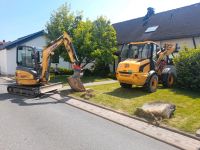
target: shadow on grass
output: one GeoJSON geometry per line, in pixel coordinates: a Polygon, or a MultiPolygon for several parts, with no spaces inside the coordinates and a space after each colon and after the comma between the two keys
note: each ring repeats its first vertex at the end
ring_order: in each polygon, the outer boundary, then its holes
{"type": "Polygon", "coordinates": [[[127,88],[123,88],[119,87],[121,88],[117,88],[111,92],[107,92],[103,94],[107,94],[113,96],[122,98],[129,99],[137,97],[139,97],[150,94],[151,93],[146,92],[144,87],[133,87],[129,89],[127,88]]]}
{"type": "MultiPolygon", "coordinates": [[[[68,84],[67,79],[67,78],[71,76],[69,75],[56,75],[55,77],[51,78],[50,82],[53,83],[62,82],[64,84],[68,84]]],[[[105,79],[105,78],[97,76],[83,76],[82,78],[81,76],[81,81],[84,83],[95,82],[99,80],[99,81],[105,79]]]]}
{"type": "Polygon", "coordinates": [[[185,89],[183,89],[175,87],[176,88],[171,88],[170,91],[173,92],[178,95],[184,95],[189,97],[193,99],[200,99],[200,91],[196,91],[185,89]]]}

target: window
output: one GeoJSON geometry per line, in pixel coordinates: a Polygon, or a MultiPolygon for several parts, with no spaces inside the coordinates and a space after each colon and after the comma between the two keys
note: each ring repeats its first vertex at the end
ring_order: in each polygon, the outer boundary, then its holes
{"type": "Polygon", "coordinates": [[[33,68],[35,64],[34,59],[34,52],[33,48],[25,46],[21,46],[17,48],[17,64],[20,66],[28,67],[33,68]]]}
{"type": "Polygon", "coordinates": [[[152,32],[156,31],[159,26],[151,26],[153,27],[148,27],[145,32],[146,33],[152,32]]]}
{"type": "Polygon", "coordinates": [[[145,59],[150,58],[151,46],[150,44],[129,44],[131,45],[127,44],[129,45],[124,45],[124,47],[123,47],[121,55],[122,61],[128,58],[131,59],[145,59]]]}

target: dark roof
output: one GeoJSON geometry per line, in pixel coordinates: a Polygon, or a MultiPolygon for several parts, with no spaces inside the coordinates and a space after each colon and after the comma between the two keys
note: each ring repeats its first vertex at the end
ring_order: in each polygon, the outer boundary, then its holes
{"type": "Polygon", "coordinates": [[[192,5],[159,13],[156,14],[151,17],[146,25],[142,25],[144,24],[143,17],[126,21],[113,24],[113,26],[115,29],[117,33],[117,38],[118,44],[121,44],[131,42],[150,40],[156,41],[172,39],[184,38],[196,36],[200,36],[200,3],[197,3],[192,5]],[[152,27],[153,26],[159,26],[156,31],[152,32],[146,33],[145,32],[148,27],[152,27]]]}
{"type": "Polygon", "coordinates": [[[0,45],[0,50],[3,49],[7,48],[5,49],[10,49],[14,47],[22,44],[26,42],[36,38],[40,36],[45,35],[45,31],[44,30],[40,30],[42,31],[39,31],[35,33],[22,37],[17,39],[17,40],[10,42],[8,42],[4,44],[1,46],[0,45]]]}

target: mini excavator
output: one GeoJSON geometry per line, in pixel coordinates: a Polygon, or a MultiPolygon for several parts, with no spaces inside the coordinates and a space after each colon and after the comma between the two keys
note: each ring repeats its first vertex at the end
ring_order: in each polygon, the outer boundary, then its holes
{"type": "Polygon", "coordinates": [[[55,50],[61,45],[64,44],[67,53],[68,53],[71,64],[74,71],[74,74],[70,77],[68,77],[68,82],[71,88],[75,91],[81,92],[86,90],[85,89],[80,79],[81,68],[79,65],[79,63],[77,55],[71,39],[69,35],[65,32],[64,33],[64,34],[54,41],[53,41],[45,48],[43,50],[29,46],[18,46],[17,49],[17,66],[15,74],[16,83],[14,84],[9,85],[7,88],[8,93],[28,96],[35,97],[39,96],[39,95],[47,92],[54,91],[60,88],[62,88],[62,83],[49,84],[48,82],[50,78],[50,75],[51,55],[53,55],[55,50]]]}

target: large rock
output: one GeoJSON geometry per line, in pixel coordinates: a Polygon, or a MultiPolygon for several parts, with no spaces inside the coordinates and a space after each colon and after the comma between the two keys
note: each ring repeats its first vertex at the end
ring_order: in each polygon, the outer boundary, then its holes
{"type": "Polygon", "coordinates": [[[200,129],[196,131],[196,136],[199,137],[200,137],[200,129]]]}
{"type": "Polygon", "coordinates": [[[164,118],[170,118],[175,110],[176,108],[176,106],[172,104],[168,103],[160,102],[154,102],[152,103],[147,103],[142,106],[142,107],[137,109],[135,113],[137,115],[141,117],[153,119],[155,119],[155,117],[158,117],[163,119],[164,118]]]}

